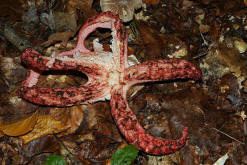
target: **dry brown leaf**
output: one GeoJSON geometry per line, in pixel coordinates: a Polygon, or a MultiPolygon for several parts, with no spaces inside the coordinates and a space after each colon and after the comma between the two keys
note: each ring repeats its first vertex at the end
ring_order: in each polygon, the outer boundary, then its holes
{"type": "Polygon", "coordinates": [[[74,8],[77,8],[81,10],[90,10],[92,7],[93,0],[84,1],[76,0],[70,0],[72,1],[68,1],[68,5],[71,5],[73,9],[74,8]]]}
{"type": "Polygon", "coordinates": [[[202,34],[208,32],[210,30],[210,26],[201,24],[199,27],[200,34],[201,32],[202,34]]]}
{"type": "Polygon", "coordinates": [[[74,132],[75,132],[75,131],[80,125],[82,121],[84,116],[83,111],[83,106],[74,106],[69,109],[69,114],[67,116],[67,120],[66,125],[70,126],[69,127],[69,129],[65,132],[70,134],[74,132]]]}
{"type": "MultiPolygon", "coordinates": [[[[163,52],[161,52],[164,45],[161,37],[158,35],[159,33],[155,28],[148,25],[147,23],[143,22],[139,22],[137,26],[138,26],[139,31],[140,35],[139,42],[140,47],[138,49],[145,54],[144,59],[145,57],[144,61],[149,60],[153,60],[159,58],[162,53],[163,52]]],[[[140,59],[138,56],[139,53],[136,54],[138,60],[140,59]]]]}
{"type": "Polygon", "coordinates": [[[1,130],[0,133],[0,138],[4,136],[4,134],[1,130]]]}
{"type": "MultiPolygon", "coordinates": [[[[104,51],[111,52],[112,51],[109,44],[103,44],[103,47],[104,51]]],[[[133,48],[128,46],[128,55],[134,54],[135,52],[133,48]]]]}
{"type": "Polygon", "coordinates": [[[33,114],[33,115],[14,122],[8,123],[7,124],[1,123],[1,128],[0,128],[3,133],[10,136],[18,136],[23,135],[27,133],[33,129],[38,119],[39,114],[38,111],[37,112],[33,114]]]}
{"type": "Polygon", "coordinates": [[[7,20],[14,21],[21,20],[21,17],[24,9],[23,8],[22,2],[18,0],[10,0],[6,1],[1,1],[0,6],[0,20],[7,20]]]}
{"type": "Polygon", "coordinates": [[[39,116],[37,123],[34,128],[31,132],[25,135],[19,137],[23,140],[23,141],[25,144],[33,140],[46,135],[51,134],[58,133],[64,131],[70,127],[63,122],[55,119],[50,115],[42,115],[44,116],[39,116]]]}
{"type": "Polygon", "coordinates": [[[69,13],[75,13],[76,11],[76,9],[78,9],[83,12],[84,15],[88,17],[90,17],[96,14],[97,13],[96,10],[95,10],[92,8],[93,0],[82,1],[80,0],[70,0],[69,2],[68,0],[66,6],[69,13]]]}
{"type": "Polygon", "coordinates": [[[70,129],[69,129],[71,133],[75,131],[80,125],[83,119],[83,111],[82,106],[75,106],[71,108],[70,109],[70,114],[68,122],[69,124],[67,125],[70,125],[70,129]]]}
{"type": "Polygon", "coordinates": [[[128,46],[128,56],[134,54],[135,54],[135,50],[131,47],[128,46]]]}
{"type": "Polygon", "coordinates": [[[104,51],[111,52],[112,51],[109,44],[103,44],[103,47],[104,51]]]}
{"type": "Polygon", "coordinates": [[[124,22],[128,22],[132,20],[134,16],[135,10],[136,10],[142,7],[143,3],[142,0],[134,0],[136,1],[130,0],[101,0],[100,3],[101,10],[104,12],[109,11],[113,13],[118,15],[120,19],[124,22]]]}
{"type": "Polygon", "coordinates": [[[156,5],[160,3],[160,0],[145,0],[145,3],[151,5],[156,5]]]}
{"type": "Polygon", "coordinates": [[[64,41],[68,41],[70,37],[73,37],[75,33],[76,32],[67,31],[65,32],[59,32],[51,34],[48,39],[49,40],[64,41]]]}
{"type": "Polygon", "coordinates": [[[48,40],[42,43],[41,45],[45,47],[47,47],[51,45],[52,44],[62,41],[67,41],[72,37],[74,36],[75,32],[67,31],[65,32],[60,32],[54,33],[49,36],[48,40]]]}

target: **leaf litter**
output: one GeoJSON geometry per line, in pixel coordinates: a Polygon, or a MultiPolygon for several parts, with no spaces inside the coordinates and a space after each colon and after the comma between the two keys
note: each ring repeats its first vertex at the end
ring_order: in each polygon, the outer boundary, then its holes
{"type": "MultiPolygon", "coordinates": [[[[226,155],[230,156],[221,164],[247,164],[246,154],[246,110],[247,90],[246,69],[246,52],[247,35],[245,1],[209,1],[205,0],[198,2],[185,0],[177,1],[156,0],[154,1],[143,1],[143,7],[135,11],[136,16],[141,13],[145,19],[133,19],[125,24],[130,37],[128,50],[141,62],[152,59],[181,58],[188,60],[200,67],[203,74],[203,80],[199,82],[188,81],[153,83],[146,84],[128,96],[129,104],[134,111],[143,127],[150,133],[161,138],[177,138],[184,126],[189,126],[189,136],[188,141],[184,148],[175,154],[156,157],[139,152],[132,164],[179,164],[212,164],[217,163],[226,155]]],[[[0,117],[1,121],[0,148],[0,162],[7,164],[43,164],[48,156],[56,154],[62,155],[69,164],[81,163],[86,164],[105,164],[125,141],[117,129],[110,113],[110,107],[108,102],[102,102],[86,106],[78,106],[67,108],[44,107],[35,105],[20,99],[16,91],[25,77],[25,71],[19,59],[21,54],[13,39],[9,41],[5,23],[12,24],[12,31],[23,35],[17,40],[29,40],[35,47],[48,56],[54,51],[60,52],[71,48],[77,39],[76,35],[78,28],[83,25],[86,19],[101,11],[100,0],[83,2],[75,0],[64,2],[55,0],[51,2],[43,1],[29,3],[22,1],[15,2],[9,1],[3,1],[0,5],[0,16],[1,20],[0,33],[0,47],[2,48],[0,56],[0,117]],[[61,22],[59,29],[51,29],[52,26],[41,22],[41,13],[49,13],[52,12],[59,13],[60,17],[53,17],[54,20],[46,23],[61,22]],[[16,13],[21,13],[23,17],[15,17],[16,13]],[[31,21],[30,15],[33,15],[35,19],[31,21]],[[74,17],[68,20],[69,15],[74,17]]],[[[87,77],[74,73],[64,74],[59,72],[53,75],[44,75],[38,85],[53,87],[58,86],[62,87],[75,86],[86,83],[87,77]]],[[[96,37],[101,37],[106,47],[110,44],[110,40],[105,38],[111,34],[98,31],[90,36],[86,41],[90,48],[90,42],[96,37]]]]}

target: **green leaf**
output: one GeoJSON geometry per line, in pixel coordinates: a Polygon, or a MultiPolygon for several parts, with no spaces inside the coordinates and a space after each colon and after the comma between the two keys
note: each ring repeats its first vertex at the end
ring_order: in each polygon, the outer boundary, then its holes
{"type": "Polygon", "coordinates": [[[130,165],[130,164],[136,157],[138,153],[138,148],[132,145],[128,145],[125,147],[120,149],[116,152],[113,155],[111,159],[111,165],[130,165]]]}
{"type": "Polygon", "coordinates": [[[46,160],[46,161],[45,165],[66,165],[66,163],[65,159],[61,156],[56,155],[53,155],[49,156],[46,160]]]}

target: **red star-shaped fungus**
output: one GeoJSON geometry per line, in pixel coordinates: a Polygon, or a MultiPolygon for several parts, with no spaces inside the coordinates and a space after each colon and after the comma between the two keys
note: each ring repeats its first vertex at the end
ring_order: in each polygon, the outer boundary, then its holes
{"type": "Polygon", "coordinates": [[[129,107],[126,98],[126,91],[132,86],[138,83],[179,79],[184,79],[188,78],[197,79],[201,79],[201,72],[192,64],[184,60],[176,59],[149,61],[129,67],[127,63],[127,35],[124,26],[117,16],[109,12],[105,12],[89,19],[86,24],[82,27],[79,33],[77,45],[73,50],[61,53],[53,57],[46,57],[41,55],[32,48],[26,49],[22,55],[22,61],[30,70],[29,74],[19,90],[20,95],[25,99],[31,102],[43,105],[56,106],[61,107],[92,103],[99,101],[110,100],[111,109],[113,117],[119,129],[128,142],[136,146],[141,150],[147,153],[155,155],[160,155],[172,153],[183,147],[186,141],[188,130],[187,126],[184,128],[182,137],[177,140],[164,140],[156,138],[146,133],[138,121],[135,115],[129,107]],[[41,73],[48,70],[77,70],[84,73],[88,76],[88,82],[80,87],[62,88],[45,88],[37,87],[36,84],[41,73]],[[96,39],[93,43],[94,51],[87,50],[84,45],[84,41],[89,34],[99,27],[102,28],[108,28],[112,30],[112,52],[104,52],[102,46],[96,39]]]}

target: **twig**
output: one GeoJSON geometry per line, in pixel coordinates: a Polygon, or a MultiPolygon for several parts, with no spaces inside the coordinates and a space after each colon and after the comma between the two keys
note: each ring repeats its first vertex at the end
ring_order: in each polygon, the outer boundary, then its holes
{"type": "Polygon", "coordinates": [[[209,53],[205,52],[203,53],[202,53],[197,56],[193,57],[193,60],[198,59],[207,55],[209,53]]]}
{"type": "Polygon", "coordinates": [[[213,129],[218,132],[219,132],[228,137],[240,143],[240,144],[244,144],[246,143],[242,142],[239,140],[227,134],[222,131],[221,131],[216,128],[212,127],[212,129],[213,129]]]}

